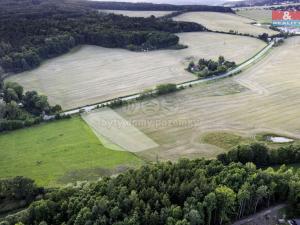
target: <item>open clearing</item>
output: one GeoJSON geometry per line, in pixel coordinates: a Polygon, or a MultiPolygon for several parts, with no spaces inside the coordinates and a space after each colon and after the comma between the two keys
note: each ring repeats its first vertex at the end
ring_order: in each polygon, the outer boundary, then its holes
{"type": "Polygon", "coordinates": [[[218,34],[206,32],[198,33],[184,33],[179,35],[182,44],[187,44],[189,48],[181,50],[163,50],[148,52],[133,52],[121,49],[111,49],[93,46],[83,46],[75,50],[71,53],[47,61],[35,70],[12,76],[8,80],[15,81],[24,86],[26,90],[36,90],[41,93],[47,95],[51,104],[60,104],[65,110],[98,102],[111,99],[117,97],[136,93],[148,88],[152,88],[158,84],[163,83],[178,83],[193,79],[196,77],[185,70],[190,59],[197,59],[201,57],[208,59],[217,59],[218,56],[222,55],[227,59],[240,63],[253,56],[267,44],[254,38],[222,34],[218,34]]]}
{"type": "Polygon", "coordinates": [[[152,15],[156,17],[160,17],[164,16],[173,12],[174,11],[137,11],[119,10],[100,10],[100,12],[111,13],[118,14],[131,17],[148,17],[152,16],[152,15]]]}
{"type": "Polygon", "coordinates": [[[256,26],[250,23],[255,23],[256,21],[246,18],[233,14],[227,13],[205,12],[188,12],[190,13],[185,13],[174,18],[174,20],[180,21],[195,22],[203,25],[209,29],[216,31],[230,32],[230,30],[245,34],[251,34],[257,36],[263,33],[267,33],[271,35],[279,33],[267,28],[256,26]]]}
{"type": "Polygon", "coordinates": [[[49,186],[55,186],[79,180],[94,180],[103,175],[108,175],[119,172],[129,167],[135,167],[141,165],[142,161],[131,153],[112,150],[105,148],[99,141],[87,124],[79,117],[71,118],[73,119],[52,122],[0,135],[0,178],[4,178],[18,176],[25,176],[34,179],[38,185],[49,186]]]}
{"type": "Polygon", "coordinates": [[[255,9],[246,9],[242,10],[242,9],[235,12],[239,15],[256,21],[259,23],[268,23],[268,24],[272,23],[272,10],[263,9],[259,9],[253,8],[255,9]]]}
{"type": "MultiPolygon", "coordinates": [[[[214,132],[225,132],[243,137],[239,140],[255,140],[256,134],[269,133],[300,139],[300,74],[299,70],[300,44],[300,37],[289,38],[282,46],[276,48],[261,61],[241,74],[234,77],[199,85],[176,93],[116,109],[119,114],[128,121],[132,121],[140,130],[161,146],[138,154],[146,158],[154,160],[157,156],[163,160],[175,160],[181,157],[205,157],[210,158],[229,149],[202,139],[208,134],[214,132]]],[[[235,140],[239,141],[236,136],[232,136],[235,140]]]]}

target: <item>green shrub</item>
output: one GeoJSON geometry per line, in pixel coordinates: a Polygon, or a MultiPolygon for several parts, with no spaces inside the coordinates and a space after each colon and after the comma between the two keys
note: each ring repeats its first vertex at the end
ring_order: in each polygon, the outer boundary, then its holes
{"type": "Polygon", "coordinates": [[[158,95],[162,95],[174,92],[178,90],[176,84],[160,84],[162,85],[158,85],[156,89],[157,89],[157,93],[158,95]]]}

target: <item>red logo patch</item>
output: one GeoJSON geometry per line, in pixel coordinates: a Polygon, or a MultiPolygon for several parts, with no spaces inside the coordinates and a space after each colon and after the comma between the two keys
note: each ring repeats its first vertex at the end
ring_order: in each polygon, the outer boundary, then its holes
{"type": "Polygon", "coordinates": [[[276,10],[272,11],[272,20],[300,20],[300,11],[279,11],[276,10]]]}

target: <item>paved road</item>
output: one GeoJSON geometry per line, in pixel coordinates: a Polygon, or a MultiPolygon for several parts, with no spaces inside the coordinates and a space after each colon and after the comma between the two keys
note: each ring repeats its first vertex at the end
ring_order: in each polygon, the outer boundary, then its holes
{"type": "MultiPolygon", "coordinates": [[[[253,63],[257,62],[260,59],[273,47],[274,43],[275,42],[271,42],[262,50],[256,55],[250,59],[240,65],[234,69],[222,75],[216,76],[209,78],[197,80],[194,80],[177,84],[177,87],[187,87],[191,85],[194,85],[202,83],[209,81],[225,78],[235,74],[241,71],[245,68],[253,63]]],[[[93,105],[85,106],[72,110],[66,111],[61,114],[65,115],[69,115],[76,114],[83,111],[88,112],[99,107],[105,106],[111,103],[117,99],[115,99],[107,101],[98,103],[93,105]]],[[[141,96],[141,93],[139,93],[132,95],[123,97],[119,97],[118,99],[123,101],[127,101],[136,99],[141,96]]],[[[155,94],[156,91],[151,92],[155,94]]]]}
{"type": "Polygon", "coordinates": [[[277,214],[279,210],[280,210],[286,207],[286,204],[282,204],[272,207],[269,208],[244,219],[238,221],[232,224],[233,225],[241,225],[248,224],[252,222],[257,221],[255,222],[256,224],[259,220],[263,219],[264,216],[273,214],[277,214]]]}

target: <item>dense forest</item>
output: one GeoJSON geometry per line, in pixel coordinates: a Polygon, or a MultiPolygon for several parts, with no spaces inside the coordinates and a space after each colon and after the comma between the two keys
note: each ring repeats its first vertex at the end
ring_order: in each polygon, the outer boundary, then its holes
{"type": "Polygon", "coordinates": [[[45,115],[56,115],[57,113],[56,119],[60,118],[59,112],[61,111],[61,105],[50,106],[47,97],[48,96],[40,95],[35,91],[28,91],[24,93],[23,87],[17,83],[13,82],[6,82],[5,84],[0,80],[0,132],[17,129],[30,126],[39,123],[43,120],[45,115]]]}
{"type": "Polygon", "coordinates": [[[219,12],[234,13],[232,9],[228,7],[217,6],[199,5],[178,5],[162,4],[144,3],[140,3],[118,2],[100,2],[92,1],[88,3],[91,7],[100,9],[119,10],[133,10],[140,11],[208,11],[219,12]]]}
{"type": "Polygon", "coordinates": [[[76,45],[85,44],[95,45],[112,48],[117,48],[117,47],[140,51],[157,49],[178,46],[179,38],[173,33],[195,31],[203,31],[206,29],[199,24],[186,22],[176,22],[169,19],[159,19],[154,17],[144,18],[133,18],[119,15],[100,13],[87,7],[86,5],[65,3],[54,0],[36,1],[35,0],[29,1],[28,0],[20,1],[13,0],[12,2],[4,1],[0,3],[0,64],[5,72],[22,72],[37,67],[45,59],[51,58],[67,52],[76,45]]]}
{"type": "MultiPolygon", "coordinates": [[[[63,224],[88,225],[96,224],[133,225],[143,224],[148,225],[222,225],[254,213],[273,204],[284,202],[289,204],[289,213],[299,214],[300,190],[299,171],[294,171],[284,166],[277,170],[271,168],[265,169],[257,169],[253,163],[232,163],[225,165],[217,160],[192,160],[182,159],[177,163],[167,162],[144,166],[137,170],[131,170],[114,178],[106,178],[94,183],[88,183],[73,187],[68,187],[48,192],[42,200],[33,203],[29,208],[14,215],[8,216],[2,221],[1,225],[19,224],[42,225],[48,224],[55,225],[63,224]]],[[[29,193],[31,197],[37,192],[33,185],[29,185],[29,191],[25,191],[26,185],[22,192],[29,193]]],[[[4,188],[0,196],[4,199],[10,199],[10,192],[6,193],[4,188]]]]}

